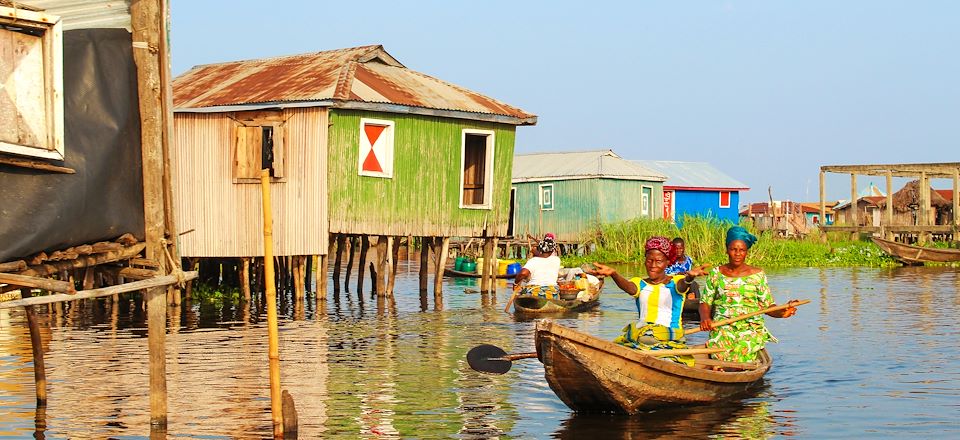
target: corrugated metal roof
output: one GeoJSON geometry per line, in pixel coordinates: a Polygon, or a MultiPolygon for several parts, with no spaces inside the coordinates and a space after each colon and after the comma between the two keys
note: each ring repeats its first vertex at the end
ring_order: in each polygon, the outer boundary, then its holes
{"type": "Polygon", "coordinates": [[[607,178],[627,180],[641,180],[661,182],[666,180],[666,176],[630,161],[623,159],[612,151],[604,150],[568,152],[541,153],[518,155],[514,155],[513,172],[512,182],[583,179],[588,178],[607,178]]]}
{"type": "Polygon", "coordinates": [[[467,113],[499,115],[515,118],[517,124],[535,124],[536,116],[491,98],[406,68],[378,45],[373,45],[290,56],[196,66],[173,81],[175,108],[181,111],[209,107],[272,103],[303,102],[333,102],[333,107],[338,107],[337,102],[355,102],[394,105],[467,113]]]}
{"type": "Polygon", "coordinates": [[[664,184],[665,187],[687,188],[718,189],[728,189],[749,190],[748,186],[724,173],[707,162],[659,161],[651,160],[638,160],[633,162],[654,170],[669,177],[664,184]]]}
{"type": "Polygon", "coordinates": [[[130,0],[17,0],[15,4],[27,5],[49,14],[61,17],[63,30],[94,28],[120,28],[131,29],[130,6],[130,0]]]}

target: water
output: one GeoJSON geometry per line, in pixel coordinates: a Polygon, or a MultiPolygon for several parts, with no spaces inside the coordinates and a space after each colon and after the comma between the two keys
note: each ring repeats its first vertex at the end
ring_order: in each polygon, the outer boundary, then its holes
{"type": "MultiPolygon", "coordinates": [[[[471,371],[464,359],[466,351],[479,343],[491,343],[511,352],[532,351],[532,320],[518,320],[502,311],[509,292],[505,282],[496,296],[464,293],[478,285],[475,279],[445,279],[443,305],[438,308],[431,293],[422,299],[417,292],[416,268],[400,263],[395,302],[342,293],[317,306],[311,297],[301,306],[281,301],[281,362],[283,387],[292,393],[299,414],[300,438],[705,438],[762,438],[780,436],[811,438],[845,438],[960,437],[960,355],[957,350],[960,272],[951,268],[841,269],[793,269],[768,272],[774,293],[780,303],[792,298],[813,300],[790,319],[767,319],[768,325],[781,342],[767,346],[775,363],[759,388],[745,397],[708,406],[664,410],[632,416],[593,416],[572,414],[544,383],[542,366],[534,359],[517,361],[509,373],[496,377],[471,371]]],[[[8,437],[83,438],[143,438],[150,437],[145,317],[135,301],[110,302],[102,300],[41,309],[49,404],[42,414],[35,409],[29,337],[22,310],[0,310],[0,435],[8,437]]],[[[265,316],[258,302],[251,314],[233,304],[187,305],[169,310],[171,324],[167,338],[168,438],[270,438],[271,432],[265,316]]],[[[600,309],[557,321],[611,339],[635,313],[632,301],[611,285],[605,288],[600,309]]]]}

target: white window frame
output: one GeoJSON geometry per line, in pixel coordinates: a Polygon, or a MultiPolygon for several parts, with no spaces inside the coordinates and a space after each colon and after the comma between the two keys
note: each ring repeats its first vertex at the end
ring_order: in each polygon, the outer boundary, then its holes
{"type": "Polygon", "coordinates": [[[645,216],[647,218],[653,218],[653,208],[654,210],[653,198],[654,188],[651,186],[641,185],[641,216],[645,216]],[[650,192],[648,195],[644,190],[649,188],[650,192]],[[643,204],[646,203],[646,206],[643,204]]]}
{"type": "MultiPolygon", "coordinates": [[[[46,142],[47,148],[11,143],[0,141],[0,152],[43,159],[64,160],[64,132],[62,44],[62,22],[59,16],[37,12],[0,6],[0,23],[11,24],[43,31],[41,42],[43,50],[43,74],[45,114],[46,118],[45,125],[47,137],[46,142]]],[[[24,87],[15,83],[15,87],[24,87]]]]}
{"type": "Polygon", "coordinates": [[[555,194],[555,188],[554,184],[550,183],[551,184],[542,184],[538,185],[539,190],[538,195],[539,206],[541,211],[551,211],[555,210],[555,205],[556,201],[555,194]],[[550,208],[544,208],[544,189],[549,187],[550,195],[550,208]]]}
{"type": "Polygon", "coordinates": [[[462,129],[461,136],[461,159],[460,166],[458,170],[459,187],[459,207],[462,209],[492,209],[492,203],[494,167],[495,132],[491,130],[467,129],[462,129]],[[468,205],[463,203],[464,187],[464,175],[466,140],[467,135],[482,135],[486,137],[485,173],[484,180],[484,200],[482,204],[472,204],[468,205]]]}
{"type": "Polygon", "coordinates": [[[718,194],[718,204],[719,208],[728,208],[731,206],[732,200],[732,192],[730,191],[719,191],[718,194]],[[727,193],[727,201],[726,205],[723,204],[723,193],[727,193]]]}
{"type": "Polygon", "coordinates": [[[365,124],[385,126],[387,127],[381,136],[384,136],[383,141],[387,143],[385,153],[382,157],[378,156],[383,171],[379,172],[363,170],[363,163],[366,157],[366,151],[359,151],[360,143],[358,137],[358,149],[359,153],[358,162],[358,174],[362,176],[382,178],[393,178],[395,145],[394,141],[395,125],[394,121],[377,119],[360,118],[359,131],[358,135],[361,137],[365,136],[364,128],[365,124]]]}

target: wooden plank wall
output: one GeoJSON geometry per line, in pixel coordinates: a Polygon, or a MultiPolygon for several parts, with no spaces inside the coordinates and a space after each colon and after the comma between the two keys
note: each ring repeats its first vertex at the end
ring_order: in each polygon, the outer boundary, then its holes
{"type": "MultiPolygon", "coordinates": [[[[178,228],[182,231],[195,230],[180,237],[181,255],[185,257],[238,257],[259,256],[263,255],[261,196],[259,184],[232,183],[232,139],[235,122],[223,114],[201,114],[179,113],[175,115],[172,152],[174,197],[178,228]]],[[[328,111],[323,108],[284,109],[286,137],[286,166],[285,181],[271,183],[274,222],[275,256],[326,254],[328,245],[327,188],[326,179],[327,167],[328,111]]]]}

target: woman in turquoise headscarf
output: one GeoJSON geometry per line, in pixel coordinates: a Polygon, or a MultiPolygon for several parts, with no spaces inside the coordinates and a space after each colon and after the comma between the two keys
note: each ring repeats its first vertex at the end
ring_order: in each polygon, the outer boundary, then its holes
{"type": "MultiPolygon", "coordinates": [[[[764,325],[764,315],[759,315],[723,326],[714,328],[713,322],[753,312],[775,305],[774,299],[770,291],[764,271],[760,268],[745,264],[749,249],[757,242],[757,237],[751,234],[744,227],[734,226],[726,232],[726,243],[728,263],[715,268],[706,277],[705,285],[700,298],[699,312],[701,317],[700,326],[702,330],[711,330],[707,348],[724,348],[725,351],[711,355],[716,359],[735,362],[752,362],[756,360],[757,354],[767,342],[776,340],[764,325]]],[[[771,317],[782,318],[793,316],[796,312],[795,306],[766,314],[771,317]]]]}

